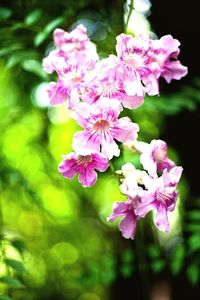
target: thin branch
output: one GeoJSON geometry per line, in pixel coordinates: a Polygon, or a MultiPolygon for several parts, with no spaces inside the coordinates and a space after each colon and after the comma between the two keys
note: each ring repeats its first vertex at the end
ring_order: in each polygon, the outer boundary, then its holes
{"type": "Polygon", "coordinates": [[[129,10],[126,22],[125,27],[125,33],[127,33],[128,25],[132,12],[134,9],[134,0],[130,0],[129,9],[129,10]]]}

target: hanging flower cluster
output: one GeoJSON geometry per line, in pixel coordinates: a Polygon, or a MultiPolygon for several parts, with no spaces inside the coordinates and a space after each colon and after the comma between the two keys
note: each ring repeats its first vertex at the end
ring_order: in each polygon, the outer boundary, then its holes
{"type": "Polygon", "coordinates": [[[67,101],[68,108],[73,111],[73,117],[84,130],[75,133],[73,138],[72,147],[74,151],[64,156],[62,161],[59,165],[59,172],[66,178],[70,179],[77,174],[80,182],[84,187],[90,187],[98,180],[96,171],[103,172],[109,167],[109,160],[120,155],[120,150],[117,142],[123,143],[127,147],[139,152],[141,164],[146,171],[136,170],[132,164],[126,163],[120,172],[120,188],[127,198],[127,202],[114,202],[112,215],[107,219],[112,222],[119,217],[123,217],[119,226],[120,230],[125,238],[134,238],[137,219],[144,218],[151,209],[156,212],[154,222],[161,231],[170,231],[167,213],[174,209],[178,193],[176,188],[182,173],[182,167],[178,167],[167,156],[167,146],[165,142],[160,140],[154,140],[149,144],[137,141],[139,126],[128,117],[119,117],[124,108],[136,109],[143,104],[145,95],[159,95],[158,79],[162,76],[169,84],[172,79],[179,79],[187,74],[187,68],[180,63],[178,59],[180,43],[169,34],[158,40],[153,40],[147,35],[135,37],[121,33],[117,38],[116,51],[117,55],[112,55],[100,61],[95,46],[88,37],[86,29],[83,25],[79,25],[69,33],[61,29],[55,29],[54,36],[55,50],[51,51],[43,61],[44,70],[49,73],[56,72],[58,76],[57,82],[50,82],[48,92],[50,105],[59,105],[67,101]]]}

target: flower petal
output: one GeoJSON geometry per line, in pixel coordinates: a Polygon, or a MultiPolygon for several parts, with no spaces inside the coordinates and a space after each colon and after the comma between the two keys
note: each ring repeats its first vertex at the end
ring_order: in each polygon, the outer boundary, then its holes
{"type": "Polygon", "coordinates": [[[125,142],[128,140],[135,140],[137,137],[137,132],[139,131],[139,127],[138,124],[134,123],[132,123],[130,119],[127,117],[123,117],[116,122],[112,129],[112,133],[114,138],[119,141],[121,142],[125,142]]]}
{"type": "Polygon", "coordinates": [[[122,234],[122,236],[126,238],[127,239],[133,239],[135,234],[136,226],[136,224],[137,218],[133,212],[129,211],[121,221],[119,225],[119,228],[122,234]]]}
{"type": "Polygon", "coordinates": [[[79,169],[76,163],[76,160],[75,155],[68,154],[68,156],[62,160],[58,167],[59,172],[63,175],[63,177],[70,179],[79,172],[79,169]]]}
{"type": "Polygon", "coordinates": [[[103,154],[99,153],[95,153],[93,154],[92,155],[92,163],[91,163],[94,169],[96,169],[101,172],[104,172],[108,167],[109,166],[107,158],[103,154]]]}
{"type": "Polygon", "coordinates": [[[157,208],[157,210],[156,214],[154,218],[154,221],[156,225],[159,229],[159,230],[167,232],[171,231],[170,230],[170,228],[168,218],[167,211],[165,207],[165,206],[160,204],[157,208]]]}
{"type": "Polygon", "coordinates": [[[135,109],[142,105],[144,102],[144,97],[142,96],[136,96],[138,95],[133,96],[129,96],[125,94],[121,100],[124,107],[127,108],[131,109],[135,109]]]}
{"type": "Polygon", "coordinates": [[[80,154],[81,155],[86,155],[100,151],[100,143],[98,135],[90,135],[92,134],[88,131],[86,130],[84,131],[78,132],[74,134],[72,145],[72,147],[76,153],[80,154]]]}
{"type": "Polygon", "coordinates": [[[78,177],[79,182],[84,186],[82,187],[91,187],[95,183],[97,179],[97,175],[95,171],[91,168],[86,166],[80,169],[80,175],[78,177]]]}
{"type": "Polygon", "coordinates": [[[66,99],[67,95],[67,91],[63,85],[59,82],[50,82],[47,92],[48,92],[50,103],[52,105],[59,105],[64,103],[66,99]]]}
{"type": "Polygon", "coordinates": [[[128,210],[129,208],[129,204],[126,202],[115,202],[113,205],[112,212],[111,216],[107,218],[107,221],[113,222],[115,219],[119,217],[124,215],[128,210]]]}
{"type": "Polygon", "coordinates": [[[101,150],[102,152],[109,160],[113,158],[113,156],[114,156],[118,157],[120,153],[119,147],[118,146],[114,140],[110,142],[108,142],[104,139],[103,138],[101,145],[101,150]]]}
{"type": "Polygon", "coordinates": [[[168,84],[169,83],[170,83],[172,79],[174,79],[178,80],[185,76],[188,72],[188,68],[184,66],[178,61],[170,61],[165,64],[165,68],[161,75],[163,77],[164,77],[168,84]]]}

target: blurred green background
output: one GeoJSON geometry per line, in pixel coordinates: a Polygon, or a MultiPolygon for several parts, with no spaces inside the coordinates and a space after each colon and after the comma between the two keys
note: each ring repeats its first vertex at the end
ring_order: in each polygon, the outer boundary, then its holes
{"type": "MultiPolygon", "coordinates": [[[[177,145],[184,131],[184,143],[188,144],[190,131],[197,129],[186,123],[197,116],[200,98],[200,80],[194,68],[189,78],[179,83],[173,83],[170,87],[161,81],[161,97],[146,98],[145,104],[136,111],[129,111],[130,117],[140,125],[140,139],[148,142],[154,138],[165,138],[169,145],[169,156],[178,164],[186,164],[186,172],[179,187],[180,195],[176,210],[171,214],[170,221],[173,230],[168,234],[158,232],[152,224],[151,215],[143,222],[139,223],[134,241],[126,240],[118,232],[117,223],[108,225],[106,218],[111,212],[113,202],[123,200],[124,196],[120,195],[118,181],[108,172],[99,175],[95,187],[84,189],[75,178],[70,181],[64,179],[56,170],[62,155],[71,151],[72,136],[79,126],[70,118],[65,106],[48,107],[45,91],[47,84],[54,77],[44,73],[41,66],[42,58],[53,48],[52,37],[53,30],[58,27],[68,30],[77,24],[82,23],[87,27],[90,38],[96,43],[101,58],[115,51],[115,37],[124,30],[124,17],[129,12],[126,1],[65,0],[55,1],[19,0],[17,1],[1,1],[0,14],[0,184],[0,223],[1,227],[0,256],[0,299],[33,300],[52,299],[83,300],[105,300],[128,299],[127,292],[133,293],[133,299],[162,299],[160,295],[165,295],[166,299],[188,299],[188,295],[195,295],[199,293],[200,263],[200,197],[191,190],[189,162],[182,158],[191,154],[193,146],[187,151],[177,145]]],[[[166,22],[159,19],[164,8],[153,2],[152,14],[149,18],[152,24],[146,23],[145,28],[158,34],[166,28],[172,34],[177,25],[170,24],[168,29],[166,22]]],[[[113,164],[117,170],[129,160],[139,167],[138,157],[126,150],[113,164]]],[[[183,54],[182,63],[188,65],[187,55],[183,54]]],[[[179,28],[179,32],[184,42],[184,32],[179,28]]],[[[174,15],[178,13],[178,5],[175,9],[174,15]]],[[[143,16],[142,24],[148,20],[143,16]]],[[[133,30],[130,24],[129,31],[133,30]]]]}

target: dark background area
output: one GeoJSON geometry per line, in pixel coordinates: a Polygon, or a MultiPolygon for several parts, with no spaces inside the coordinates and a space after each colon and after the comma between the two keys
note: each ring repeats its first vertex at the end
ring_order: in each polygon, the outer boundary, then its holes
{"type": "MultiPolygon", "coordinates": [[[[199,18],[199,1],[175,1],[171,0],[167,1],[158,1],[154,0],[152,3],[151,15],[149,19],[155,33],[160,37],[167,34],[170,34],[181,42],[181,48],[180,59],[184,65],[188,66],[188,75],[180,81],[172,81],[170,85],[167,85],[163,80],[161,87],[164,91],[169,93],[178,91],[184,84],[192,85],[194,78],[200,76],[200,65],[199,61],[200,45],[198,38],[200,35],[200,27],[198,22],[199,18]]],[[[199,152],[200,108],[194,112],[184,111],[172,117],[167,117],[166,124],[166,129],[162,138],[166,140],[176,148],[180,154],[181,160],[184,167],[185,175],[189,183],[191,190],[191,198],[199,196],[199,171],[200,167],[199,152]]]]}
{"type": "MultiPolygon", "coordinates": [[[[160,84],[161,95],[163,93],[170,95],[179,91],[185,85],[194,86],[194,79],[200,77],[200,62],[199,58],[200,50],[200,45],[198,37],[200,36],[199,15],[200,10],[198,1],[162,1],[152,0],[151,14],[148,18],[153,30],[159,38],[164,35],[169,34],[178,39],[181,44],[180,48],[181,50],[179,58],[183,65],[188,66],[188,75],[179,81],[174,80],[168,85],[165,81],[161,79],[160,84]]],[[[188,182],[190,190],[189,197],[189,202],[185,204],[186,209],[195,205],[195,199],[200,196],[199,189],[199,172],[200,168],[199,149],[200,117],[200,107],[193,112],[185,110],[173,116],[165,116],[165,128],[161,137],[164,140],[178,151],[181,163],[184,169],[184,175],[188,182]]],[[[190,285],[187,281],[184,274],[180,274],[179,277],[171,277],[170,272],[166,270],[158,276],[153,278],[153,282],[148,282],[148,285],[157,284],[161,289],[165,288],[163,283],[167,280],[171,286],[171,299],[176,300],[180,299],[185,300],[198,298],[200,293],[200,287],[197,286],[191,289],[190,285]]],[[[149,287],[144,287],[138,277],[134,277],[127,280],[120,278],[115,284],[113,290],[113,300],[128,299],[128,294],[132,295],[133,298],[138,300],[145,296],[145,290],[149,287]]]]}

